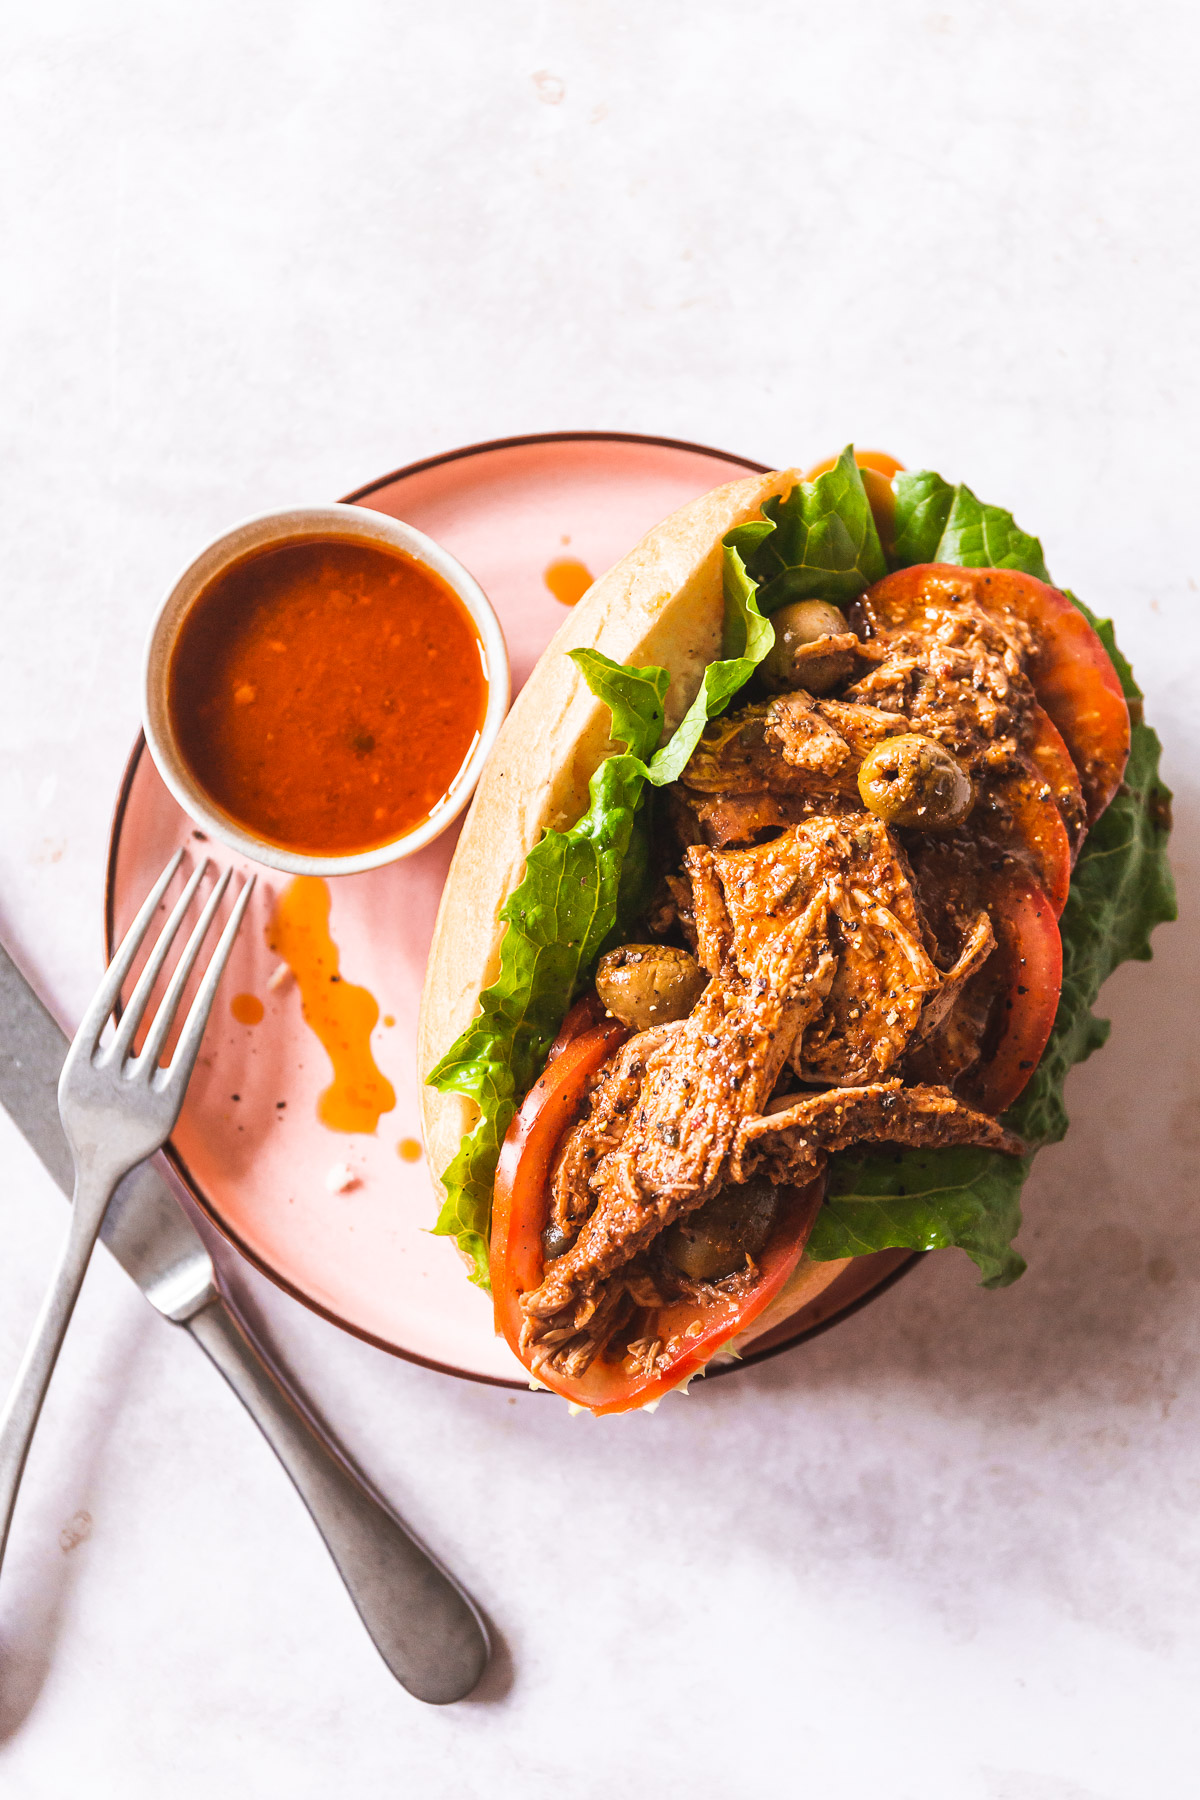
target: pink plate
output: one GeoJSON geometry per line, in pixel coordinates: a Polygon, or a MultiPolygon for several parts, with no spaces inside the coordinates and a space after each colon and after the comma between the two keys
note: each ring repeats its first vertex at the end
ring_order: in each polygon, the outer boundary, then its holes
{"type": "MultiPolygon", "coordinates": [[[[397,1146],[419,1136],[419,1084],[414,1052],[417,1012],[436,908],[457,833],[455,826],[423,852],[397,864],[332,882],[331,928],[345,979],[370,989],[382,1014],[372,1040],[376,1061],[398,1096],[374,1135],[334,1133],[317,1121],[317,1099],[330,1080],[329,1059],[302,1018],[296,985],[269,986],[278,962],[264,936],[272,901],[287,879],[263,867],[169,1152],[195,1198],[224,1233],[263,1271],[322,1314],[388,1350],[460,1375],[525,1387],[527,1375],[493,1329],[489,1298],[470,1284],[451,1241],[429,1235],[437,1207],[424,1161],[402,1161],[397,1146]],[[265,1017],[253,1027],[234,1021],[231,998],[247,993],[263,1002],[265,1017]],[[340,1164],[356,1178],[354,1187],[332,1193],[325,1178],[340,1164]]],[[[481,581],[506,631],[516,692],[565,613],[544,582],[548,564],[570,556],[597,575],[624,554],[652,525],[693,497],[762,465],[696,446],[617,434],[564,434],[484,444],[402,470],[349,497],[418,527],[448,548],[481,581]]],[[[110,950],[175,847],[196,845],[193,824],[174,803],[140,741],[123,782],[111,838],[106,921],[110,950]]],[[[908,1265],[907,1252],[857,1262],[818,1302],[819,1314],[798,1317],[764,1342],[765,1354],[828,1322],[908,1265]]]]}

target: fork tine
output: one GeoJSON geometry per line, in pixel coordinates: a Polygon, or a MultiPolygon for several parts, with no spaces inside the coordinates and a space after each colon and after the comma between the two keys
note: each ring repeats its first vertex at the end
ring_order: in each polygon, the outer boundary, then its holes
{"type": "Polygon", "coordinates": [[[160,1086],[174,1090],[181,1100],[196,1059],[219,983],[230,954],[257,878],[252,873],[244,884],[221,936],[189,1012],[168,1069],[162,1072],[160,1086]]]}
{"type": "Polygon", "coordinates": [[[157,940],[124,1011],[108,1057],[119,1069],[129,1051],[166,958],[208,866],[206,857],[200,863],[190,878],[157,940]]]}
{"type": "Polygon", "coordinates": [[[72,1049],[90,1057],[94,1054],[104,1027],[118,1000],[121,988],[160,903],[182,860],[184,852],[181,848],[171,859],[146,899],[122,941],[77,1031],[72,1049]]]}
{"type": "Polygon", "coordinates": [[[230,880],[232,871],[227,868],[218,879],[187,942],[151,1024],[135,1067],[152,1072],[159,1059],[181,1001],[182,993],[230,880]]]}

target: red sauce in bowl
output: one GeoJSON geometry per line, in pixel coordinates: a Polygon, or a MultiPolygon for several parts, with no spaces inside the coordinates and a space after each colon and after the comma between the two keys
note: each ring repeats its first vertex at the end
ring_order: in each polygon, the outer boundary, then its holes
{"type": "Polygon", "coordinates": [[[453,786],[482,729],[487,703],[487,673],[482,643],[466,609],[441,577],[405,554],[355,539],[331,537],[292,540],[249,555],[222,572],[197,598],[181,626],[168,669],[168,710],[175,742],[196,783],[242,828],[279,848],[306,855],[352,855],[375,849],[406,835],[429,817],[453,786]]]}

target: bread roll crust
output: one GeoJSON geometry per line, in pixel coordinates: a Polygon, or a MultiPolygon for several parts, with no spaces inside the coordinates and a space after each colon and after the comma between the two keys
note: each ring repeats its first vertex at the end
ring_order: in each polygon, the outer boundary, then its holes
{"type": "MultiPolygon", "coordinates": [[[[788,492],[801,477],[795,469],[738,480],[711,491],[671,514],[591,587],[550,642],[508,714],[484,771],[456,847],[437,915],[418,1022],[418,1065],[423,1077],[474,1017],[480,994],[497,976],[501,936],[500,909],[522,877],[526,856],[547,829],[568,829],[588,807],[588,782],[602,760],[612,752],[609,711],[591,692],[566,652],[593,647],[620,664],[659,664],[671,677],[665,705],[667,733],[676,727],[699,689],[706,666],[720,655],[724,613],[722,538],[735,526],[759,515],[764,500],[788,492]]],[[[479,1117],[473,1101],[422,1088],[423,1132],[431,1175],[441,1198],[440,1176],[479,1117]]],[[[803,1260],[779,1297],[737,1344],[741,1348],[809,1302],[842,1271],[846,1263],[815,1264],[803,1260]]]]}

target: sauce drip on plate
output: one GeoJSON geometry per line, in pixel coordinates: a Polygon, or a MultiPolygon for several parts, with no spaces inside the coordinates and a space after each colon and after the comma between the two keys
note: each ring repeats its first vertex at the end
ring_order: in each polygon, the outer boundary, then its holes
{"type": "Polygon", "coordinates": [[[551,592],[563,605],[572,606],[580,601],[593,583],[593,576],[584,563],[576,558],[564,557],[551,562],[544,571],[544,581],[551,592]]]}
{"type": "Polygon", "coordinates": [[[483,646],[465,609],[442,579],[410,557],[356,539],[297,539],[248,556],[225,571],[201,594],[182,625],[169,668],[168,703],[176,742],[195,779],[233,820],[278,847],[305,854],[352,855],[395,841],[429,817],[454,785],[482,728],[488,696],[483,646]]]}
{"type": "Polygon", "coordinates": [[[268,948],[291,968],[299,988],[303,1017],[327,1052],[333,1067],[333,1081],[320,1096],[317,1112],[322,1123],[336,1131],[375,1133],[380,1116],[396,1105],[395,1089],[375,1064],[370,1038],[379,1017],[379,1005],[367,989],[344,980],[340,972],[340,956],[329,930],[331,899],[327,881],[314,877],[297,877],[285,887],[275,906],[267,932],[268,948]]]}

